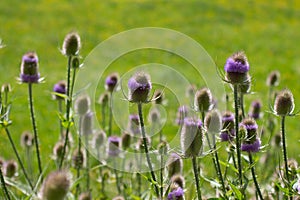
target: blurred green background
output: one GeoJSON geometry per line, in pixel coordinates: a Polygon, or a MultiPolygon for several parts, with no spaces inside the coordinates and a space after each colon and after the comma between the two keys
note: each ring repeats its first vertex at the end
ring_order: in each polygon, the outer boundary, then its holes
{"type": "MultiPolygon", "coordinates": [[[[208,1],[146,1],[142,0],[130,1],[107,1],[93,0],[85,1],[79,0],[69,1],[49,0],[45,1],[35,0],[26,1],[12,0],[2,0],[0,4],[0,35],[6,47],[0,50],[0,83],[10,83],[13,88],[12,98],[13,102],[11,117],[13,125],[10,129],[19,146],[19,137],[24,130],[31,130],[31,126],[27,102],[27,84],[18,84],[16,79],[19,75],[19,68],[22,55],[26,52],[32,50],[37,51],[40,61],[40,72],[46,79],[45,83],[34,86],[34,97],[36,114],[44,161],[48,160],[59,134],[58,120],[56,110],[58,105],[51,98],[51,91],[54,84],[58,81],[65,78],[65,72],[67,60],[60,52],[64,36],[71,31],[76,31],[80,34],[83,44],[81,54],[83,60],[95,46],[111,36],[120,32],[139,27],[159,27],[173,29],[189,36],[201,44],[212,58],[218,67],[222,70],[227,57],[239,50],[244,50],[248,57],[251,67],[250,72],[253,78],[252,90],[254,94],[246,97],[247,102],[257,98],[263,100],[263,110],[268,112],[266,78],[269,72],[276,69],[280,71],[281,75],[280,86],[276,89],[290,88],[295,97],[296,111],[300,109],[300,86],[299,82],[300,74],[300,19],[300,1],[229,1],[224,0],[208,1]]],[[[300,128],[299,117],[287,118],[287,138],[290,156],[298,159],[299,133],[300,128]]],[[[7,159],[13,157],[5,132],[1,131],[0,144],[1,156],[7,159]]],[[[128,70],[131,65],[135,66],[134,56],[132,59],[125,59],[125,63],[118,61],[115,65],[115,71],[124,64],[128,70]]],[[[143,62],[146,63],[152,60],[145,55],[143,62]]],[[[179,58],[174,58],[170,62],[181,62],[179,58]]],[[[173,108],[175,117],[177,108],[173,108]]]]}

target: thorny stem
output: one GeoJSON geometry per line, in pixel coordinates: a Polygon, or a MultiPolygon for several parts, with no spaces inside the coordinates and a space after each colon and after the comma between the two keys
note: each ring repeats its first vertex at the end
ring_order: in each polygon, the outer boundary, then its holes
{"type": "Polygon", "coordinates": [[[165,155],[161,154],[160,157],[160,191],[161,199],[163,199],[163,174],[164,166],[163,168],[164,162],[163,164],[164,161],[163,156],[165,155]]]}
{"type": "Polygon", "coordinates": [[[109,126],[108,129],[109,127],[108,136],[111,136],[112,132],[112,92],[110,92],[109,98],[110,96],[109,103],[109,126]]]}
{"type": "Polygon", "coordinates": [[[152,178],[155,183],[154,185],[155,189],[155,191],[158,198],[159,196],[159,190],[156,183],[156,179],[155,174],[153,170],[152,164],[150,159],[148,147],[146,135],[145,130],[143,118],[142,107],[142,102],[138,103],[138,110],[140,122],[141,129],[142,133],[144,149],[146,154],[146,157],[148,165],[152,178]]]}
{"type": "Polygon", "coordinates": [[[242,114],[243,120],[245,117],[244,104],[244,94],[241,93],[240,96],[240,103],[242,114]]]}
{"type": "Polygon", "coordinates": [[[238,85],[236,84],[234,84],[234,97],[235,115],[235,122],[236,140],[236,150],[237,154],[238,168],[238,174],[241,188],[243,184],[243,183],[241,159],[241,154],[240,149],[241,147],[239,133],[239,115],[238,117],[239,112],[239,108],[238,93],[238,85]]]}
{"type": "MultiPolygon", "coordinates": [[[[82,117],[81,115],[79,119],[78,136],[78,154],[75,156],[78,156],[74,159],[76,159],[76,162],[78,162],[79,156],[78,158],[79,155],[81,160],[81,129],[82,121],[82,117]]],[[[79,179],[80,175],[80,168],[81,168],[79,164],[77,167],[76,165],[76,169],[77,179],[79,179]]],[[[76,196],[77,198],[80,191],[80,183],[78,183],[76,187],[76,196]]]]}
{"type": "Polygon", "coordinates": [[[39,176],[41,176],[41,182],[43,179],[42,170],[42,166],[41,162],[39,146],[39,140],[38,135],[36,122],[34,112],[33,100],[32,93],[32,83],[30,83],[28,84],[29,102],[30,112],[32,124],[34,136],[35,145],[36,149],[37,159],[38,162],[39,176]]]}
{"type": "Polygon", "coordinates": [[[192,158],[192,162],[194,174],[196,185],[198,200],[201,200],[202,199],[201,194],[199,179],[199,176],[197,166],[197,160],[195,156],[193,157],[192,158]]]}
{"type": "Polygon", "coordinates": [[[90,189],[90,180],[89,169],[90,171],[89,162],[89,158],[88,143],[88,135],[85,135],[85,143],[86,147],[85,145],[86,153],[86,191],[89,191],[90,189]]]}
{"type": "Polygon", "coordinates": [[[8,129],[9,128],[5,128],[5,130],[6,132],[12,147],[14,151],[20,166],[21,166],[22,171],[24,174],[25,178],[30,186],[31,189],[34,190],[34,186],[33,186],[27,173],[24,166],[22,161],[19,155],[15,145],[12,138],[10,133],[8,129]]]}
{"type": "Polygon", "coordinates": [[[249,151],[248,157],[249,155],[249,163],[251,167],[251,171],[254,183],[255,183],[256,190],[260,199],[263,200],[263,197],[258,183],[256,178],[255,169],[253,165],[254,164],[252,156],[252,155],[249,151]]]}
{"type": "Polygon", "coordinates": [[[6,197],[8,200],[11,200],[10,196],[6,187],[6,185],[3,175],[2,170],[0,165],[0,174],[1,184],[6,197]]]}
{"type": "MultiPolygon", "coordinates": [[[[59,120],[60,128],[60,137],[62,141],[64,141],[63,128],[62,122],[60,118],[59,120]]],[[[62,100],[59,99],[58,102],[58,109],[59,113],[62,113],[62,100]]]]}

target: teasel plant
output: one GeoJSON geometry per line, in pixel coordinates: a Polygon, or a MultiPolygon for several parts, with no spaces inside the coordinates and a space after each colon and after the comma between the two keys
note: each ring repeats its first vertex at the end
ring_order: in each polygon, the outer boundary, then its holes
{"type": "Polygon", "coordinates": [[[27,53],[23,55],[20,70],[20,75],[19,79],[20,83],[24,83],[28,85],[28,101],[29,105],[30,115],[34,137],[37,160],[39,172],[39,177],[42,182],[43,178],[43,173],[39,143],[39,138],[36,120],[34,108],[33,97],[33,84],[38,84],[40,83],[45,79],[40,77],[39,68],[39,60],[37,54],[34,52],[27,52],[27,53]]]}
{"type": "Polygon", "coordinates": [[[66,130],[65,136],[64,139],[64,147],[61,160],[60,162],[59,169],[61,169],[62,168],[65,156],[66,149],[69,141],[69,135],[70,129],[73,123],[72,108],[73,94],[73,90],[77,71],[80,67],[79,53],[81,48],[81,40],[79,35],[75,32],[70,32],[72,33],[67,34],[64,40],[62,50],[61,49],[62,54],[68,58],[67,70],[67,74],[66,97],[66,107],[65,112],[66,112],[65,116],[62,116],[63,125],[66,130]]]}
{"type": "Polygon", "coordinates": [[[149,98],[151,89],[152,89],[152,85],[149,74],[148,74],[144,72],[136,72],[128,81],[128,97],[127,97],[122,90],[124,96],[130,103],[134,103],[137,104],[140,127],[142,135],[143,147],[145,152],[147,163],[150,173],[152,180],[151,182],[153,183],[155,193],[158,199],[160,195],[158,184],[149,153],[149,149],[147,139],[144,122],[143,110],[142,108],[143,104],[146,104],[156,100],[159,96],[155,98],[149,98]]]}
{"type": "Polygon", "coordinates": [[[282,153],[284,162],[285,174],[285,184],[289,191],[289,193],[285,195],[287,196],[291,199],[293,199],[293,196],[289,194],[291,194],[291,181],[289,177],[288,159],[287,150],[285,126],[285,121],[286,117],[290,116],[294,116],[297,114],[293,113],[295,107],[293,94],[290,90],[286,89],[285,89],[281,91],[277,94],[277,95],[274,102],[274,108],[273,106],[272,111],[277,117],[278,115],[281,119],[281,129],[282,149],[282,153]]]}

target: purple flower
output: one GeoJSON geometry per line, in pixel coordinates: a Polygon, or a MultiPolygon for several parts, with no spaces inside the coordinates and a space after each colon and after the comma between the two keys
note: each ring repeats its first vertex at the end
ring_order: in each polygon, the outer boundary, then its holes
{"type": "Polygon", "coordinates": [[[252,152],[254,153],[259,151],[261,146],[261,142],[260,139],[257,138],[254,143],[249,143],[251,144],[245,143],[244,142],[241,146],[241,150],[244,151],[248,152],[252,152]]]}
{"type": "Polygon", "coordinates": [[[220,137],[222,142],[228,141],[232,141],[234,139],[235,135],[235,131],[236,130],[232,129],[229,131],[230,130],[223,131],[221,132],[220,137]]]}
{"type": "Polygon", "coordinates": [[[113,157],[117,157],[120,153],[120,148],[121,138],[116,136],[110,136],[108,139],[108,152],[107,152],[109,156],[113,157]]]}
{"type": "MultiPolygon", "coordinates": [[[[59,82],[55,84],[53,88],[53,92],[58,93],[63,95],[66,94],[66,82],[64,81],[59,81],[59,82]]],[[[64,98],[58,95],[54,94],[53,97],[54,99],[59,100],[63,99],[64,98]]]]}
{"type": "Polygon", "coordinates": [[[222,121],[223,125],[221,134],[220,135],[221,141],[230,141],[234,138],[235,134],[234,125],[234,117],[233,113],[229,112],[225,112],[222,117],[222,121]]]}
{"type": "Polygon", "coordinates": [[[230,72],[241,73],[245,73],[249,71],[249,65],[247,61],[243,61],[242,59],[240,60],[238,59],[234,60],[234,58],[230,57],[227,60],[227,61],[224,67],[225,72],[230,72]]]}
{"type": "Polygon", "coordinates": [[[20,81],[23,83],[39,83],[40,79],[40,74],[38,70],[38,57],[36,53],[34,52],[28,52],[22,57],[21,70],[20,77],[20,81]]]}
{"type": "Polygon", "coordinates": [[[177,126],[178,125],[182,125],[184,121],[184,118],[187,117],[188,111],[188,107],[184,105],[182,107],[181,105],[178,109],[176,121],[177,126]]]}
{"type": "Polygon", "coordinates": [[[184,196],[184,192],[182,188],[181,187],[177,187],[177,188],[171,191],[168,195],[167,199],[170,200],[182,200],[184,196]]]}
{"type": "Polygon", "coordinates": [[[148,98],[150,91],[152,88],[152,86],[149,75],[144,73],[138,73],[129,79],[128,84],[129,93],[128,98],[130,102],[139,103],[146,103],[149,101],[148,98]]]}
{"type": "Polygon", "coordinates": [[[110,91],[108,92],[113,92],[118,82],[119,76],[117,73],[114,73],[110,75],[106,78],[105,85],[106,90],[110,91]]]}
{"type": "Polygon", "coordinates": [[[249,116],[255,119],[259,119],[260,118],[260,114],[261,106],[262,108],[261,102],[256,100],[257,101],[253,101],[251,105],[252,107],[251,106],[251,111],[249,112],[249,116]]]}

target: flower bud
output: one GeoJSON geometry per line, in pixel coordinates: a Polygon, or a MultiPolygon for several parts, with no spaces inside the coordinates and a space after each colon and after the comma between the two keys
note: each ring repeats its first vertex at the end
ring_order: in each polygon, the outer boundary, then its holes
{"type": "Polygon", "coordinates": [[[196,111],[205,112],[206,112],[212,109],[213,103],[212,105],[213,98],[212,100],[212,95],[209,89],[207,88],[203,88],[199,90],[198,90],[195,95],[194,104],[196,111]]]}
{"type": "Polygon", "coordinates": [[[21,66],[20,81],[23,83],[39,83],[40,77],[39,69],[38,58],[37,54],[34,52],[29,52],[24,55],[23,54],[21,66]]]}
{"type": "Polygon", "coordinates": [[[81,47],[81,43],[80,36],[79,37],[78,33],[73,32],[68,34],[67,34],[64,40],[62,49],[62,53],[67,56],[74,56],[78,55],[79,51],[81,47]]]}
{"type": "Polygon", "coordinates": [[[184,188],[185,182],[184,177],[182,175],[178,174],[177,174],[171,177],[171,183],[176,184],[180,187],[183,188],[184,188]]]}
{"type": "Polygon", "coordinates": [[[135,114],[131,114],[129,117],[128,129],[130,133],[134,134],[134,135],[142,133],[141,132],[139,118],[139,116],[135,114]]]}
{"type": "Polygon", "coordinates": [[[153,98],[155,99],[154,103],[157,104],[162,104],[164,96],[163,98],[163,92],[159,90],[158,90],[156,91],[155,92],[153,98]]]}
{"type": "Polygon", "coordinates": [[[128,84],[129,93],[128,96],[129,101],[135,103],[146,103],[149,101],[148,98],[152,86],[149,75],[144,73],[136,73],[134,76],[129,79],[128,84]]]}
{"type": "MultiPolygon", "coordinates": [[[[58,160],[62,158],[63,154],[64,147],[64,143],[60,141],[56,143],[53,149],[53,152],[54,158],[58,160]]],[[[66,151],[67,153],[67,150],[66,151]]]]}
{"type": "Polygon", "coordinates": [[[83,96],[78,97],[75,102],[75,111],[78,115],[82,116],[87,113],[90,109],[90,103],[91,105],[90,101],[91,101],[89,96],[85,95],[81,95],[83,96]]]}
{"type": "Polygon", "coordinates": [[[129,133],[125,132],[124,132],[122,136],[122,148],[125,150],[129,148],[131,143],[131,135],[129,133]]]}
{"type": "Polygon", "coordinates": [[[93,120],[94,114],[93,112],[89,112],[85,114],[84,114],[82,118],[81,131],[82,135],[91,135],[93,132],[93,120]]]}
{"type": "Polygon", "coordinates": [[[241,124],[240,128],[243,129],[239,131],[242,136],[244,132],[245,134],[244,139],[242,145],[241,144],[241,149],[242,151],[253,152],[258,152],[260,149],[261,143],[259,139],[258,137],[257,139],[257,131],[258,127],[254,119],[249,118],[245,118],[241,123],[241,124]]]}
{"type": "Polygon", "coordinates": [[[21,146],[26,147],[24,148],[29,148],[33,146],[34,142],[34,138],[32,134],[30,132],[26,131],[22,133],[21,138],[21,146]]]}
{"type": "Polygon", "coordinates": [[[276,115],[281,116],[286,116],[292,114],[292,113],[294,109],[294,100],[293,95],[288,89],[284,89],[286,90],[283,90],[276,96],[274,106],[274,110],[276,115]]]}
{"type": "MultiPolygon", "coordinates": [[[[64,81],[59,81],[59,82],[55,84],[53,88],[53,92],[63,95],[67,94],[66,93],[66,82],[64,81]]],[[[65,99],[61,96],[54,94],[53,97],[53,99],[57,100],[61,100],[65,99]]]]}
{"type": "Polygon", "coordinates": [[[184,124],[181,133],[181,146],[183,153],[185,157],[195,157],[199,156],[203,146],[203,140],[202,125],[202,121],[191,118],[185,118],[184,120],[184,124]]]}
{"type": "Polygon", "coordinates": [[[204,123],[207,131],[210,133],[220,133],[222,127],[222,123],[221,116],[218,110],[213,110],[206,114],[204,123]]]}
{"type": "Polygon", "coordinates": [[[249,116],[254,119],[259,119],[260,117],[260,113],[262,105],[260,101],[256,100],[257,101],[253,101],[251,105],[251,109],[249,113],[249,116]]]}
{"type": "Polygon", "coordinates": [[[73,69],[76,69],[80,67],[80,62],[79,57],[74,57],[73,56],[71,65],[73,69]]]}
{"type": "Polygon", "coordinates": [[[81,193],[79,197],[79,200],[92,200],[92,196],[90,192],[83,192],[85,193],[81,193]]]}
{"type": "Polygon", "coordinates": [[[224,113],[222,117],[222,121],[223,125],[221,134],[220,135],[221,141],[230,141],[234,138],[235,134],[234,125],[234,114],[228,111],[224,113]]]}
{"type": "Polygon", "coordinates": [[[6,83],[2,85],[1,90],[2,93],[7,93],[11,92],[12,88],[11,90],[11,85],[8,83],[6,83]]]}
{"type": "Polygon", "coordinates": [[[106,139],[106,133],[104,131],[100,130],[101,131],[97,131],[94,135],[93,140],[93,144],[94,148],[98,149],[99,148],[103,145],[106,139]]]}
{"type": "Polygon", "coordinates": [[[270,87],[277,86],[279,85],[280,77],[280,72],[276,70],[274,71],[272,71],[267,78],[266,84],[268,85],[266,86],[272,86],[270,87]]]}
{"type": "Polygon", "coordinates": [[[102,105],[107,105],[108,103],[109,98],[109,94],[105,92],[105,93],[102,94],[99,98],[98,103],[102,105]]]}
{"type": "Polygon", "coordinates": [[[105,84],[105,89],[110,92],[113,92],[118,82],[119,78],[119,77],[118,73],[112,73],[114,74],[110,74],[106,79],[105,84]]]}
{"type": "Polygon", "coordinates": [[[47,177],[44,182],[41,190],[42,198],[44,200],[64,200],[68,192],[71,185],[70,174],[66,171],[53,171],[55,172],[51,172],[47,177]]]}
{"type": "Polygon", "coordinates": [[[273,138],[273,142],[276,147],[281,147],[281,142],[282,138],[281,140],[281,134],[275,134],[273,138]]]}
{"type": "Polygon", "coordinates": [[[108,156],[115,157],[117,157],[120,153],[121,152],[120,149],[121,138],[120,138],[116,136],[110,136],[108,139],[108,152],[107,150],[108,156]]]}
{"type": "Polygon", "coordinates": [[[4,164],[4,168],[3,172],[5,176],[10,178],[16,175],[18,168],[18,164],[13,160],[8,160],[10,161],[6,161],[4,164]]]}
{"type": "Polygon", "coordinates": [[[75,169],[79,169],[83,167],[84,159],[84,154],[81,148],[80,152],[79,149],[75,149],[77,150],[74,150],[72,158],[72,162],[73,166],[75,169]]]}
{"type": "Polygon", "coordinates": [[[173,176],[177,174],[182,174],[182,169],[183,167],[182,160],[179,155],[175,153],[171,153],[170,157],[168,159],[167,163],[168,177],[171,178],[173,176]]]}
{"type": "Polygon", "coordinates": [[[249,64],[246,55],[243,53],[245,52],[237,52],[228,58],[224,67],[224,69],[226,73],[226,80],[231,83],[234,84],[243,84],[248,79],[248,75],[247,74],[249,70],[249,64]]]}
{"type": "Polygon", "coordinates": [[[161,141],[158,145],[158,151],[160,155],[166,155],[169,149],[169,146],[167,142],[165,141],[161,141]]]}

